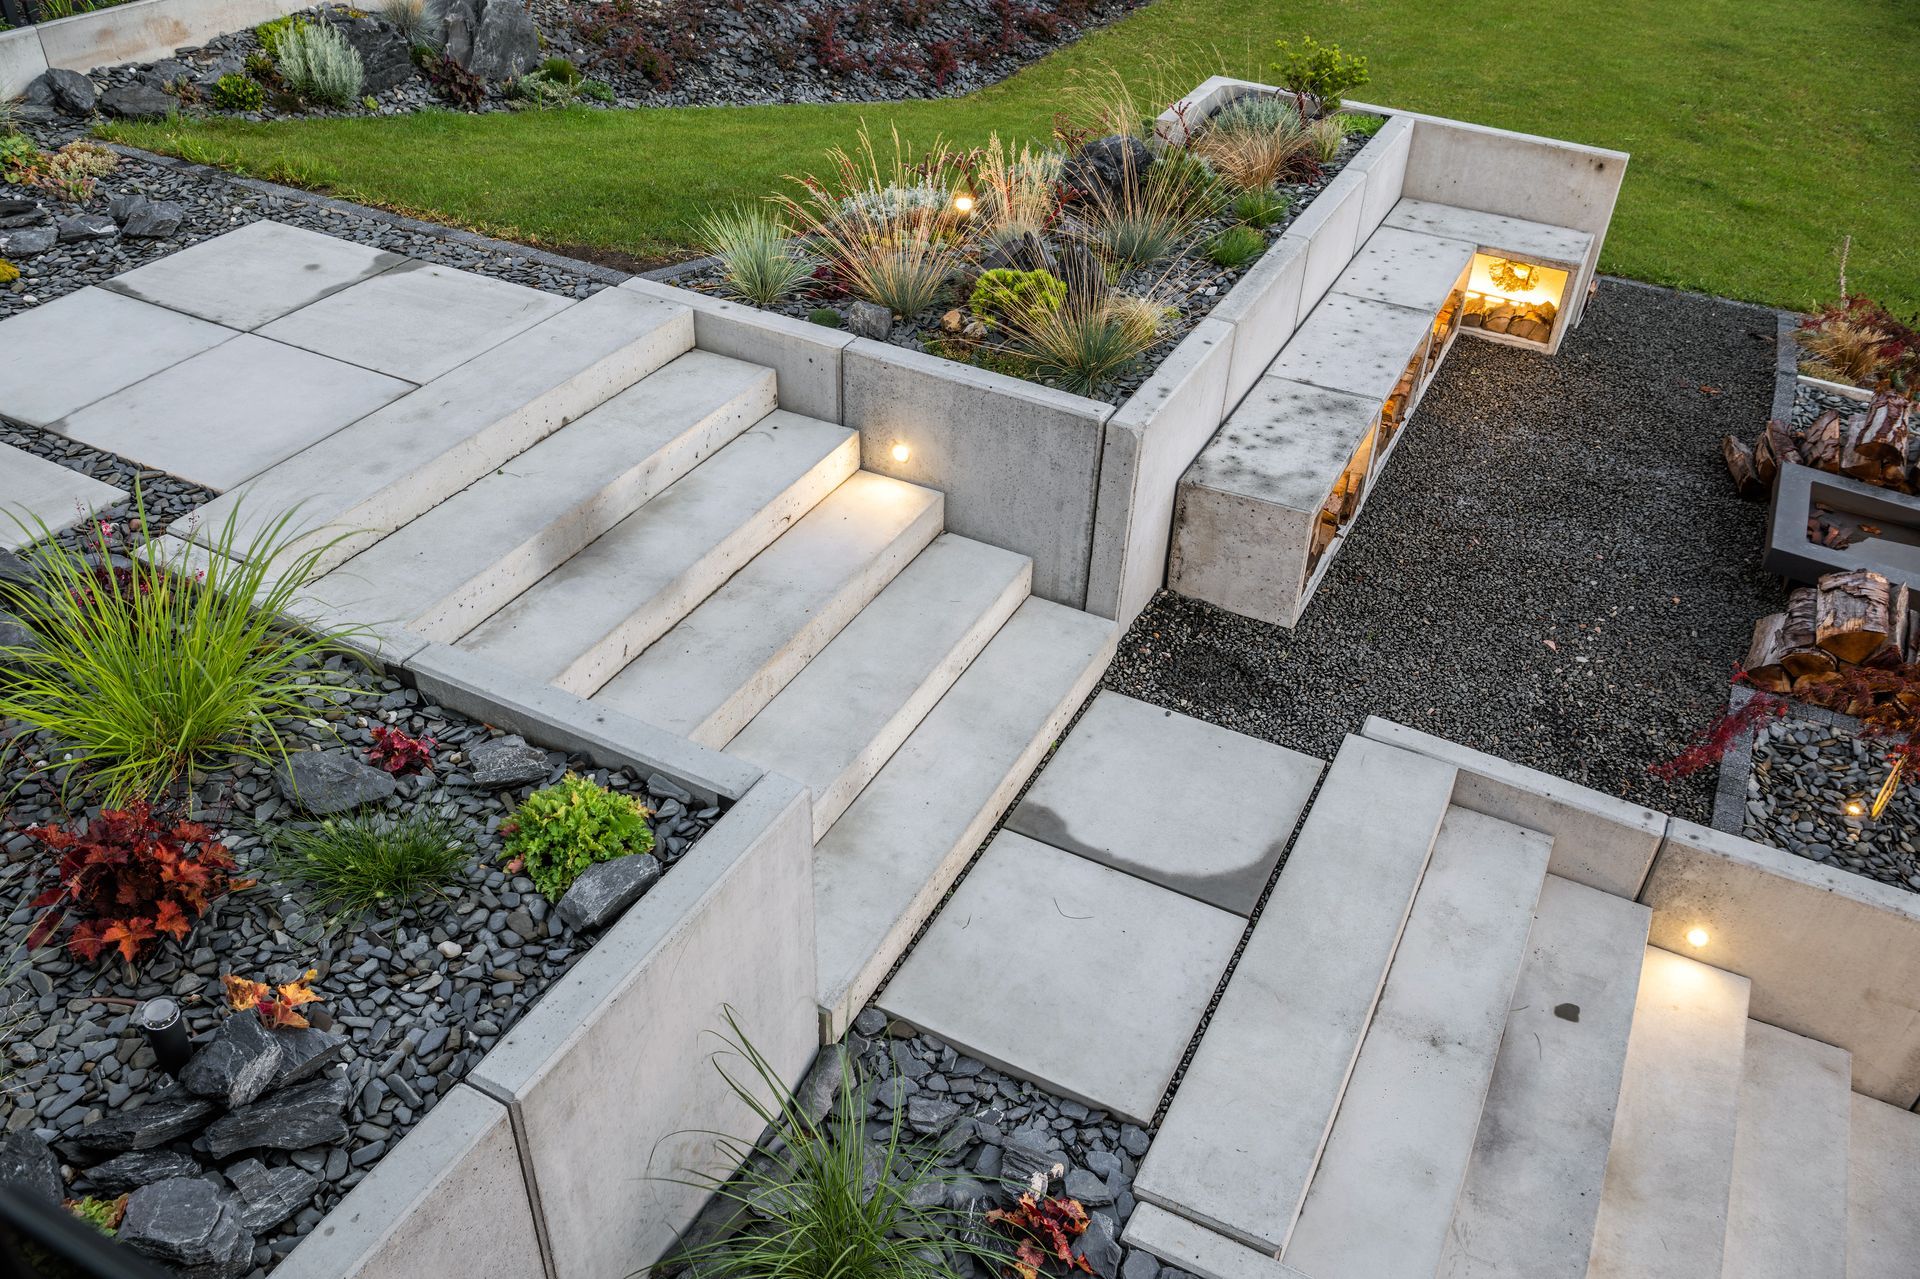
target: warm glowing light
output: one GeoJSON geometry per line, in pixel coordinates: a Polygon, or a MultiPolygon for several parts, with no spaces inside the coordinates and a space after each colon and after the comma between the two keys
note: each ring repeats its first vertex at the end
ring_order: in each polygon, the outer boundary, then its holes
{"type": "Polygon", "coordinates": [[[894,461],[901,463],[907,462],[911,455],[911,448],[906,443],[896,443],[892,446],[891,455],[894,461]]]}
{"type": "Polygon", "coordinates": [[[1850,799],[1845,803],[1844,810],[1847,816],[1857,817],[1863,815],[1865,807],[1859,799],[1850,799]]]}
{"type": "Polygon", "coordinates": [[[1704,947],[1710,939],[1709,934],[1704,928],[1696,927],[1689,930],[1686,934],[1686,939],[1689,944],[1696,948],[1704,947]]]}
{"type": "Polygon", "coordinates": [[[1557,309],[1567,285],[1569,273],[1562,269],[1523,262],[1519,263],[1488,253],[1476,253],[1472,263],[1467,289],[1471,292],[1495,296],[1520,304],[1552,303],[1557,309]]]}
{"type": "Polygon", "coordinates": [[[972,211],[975,206],[975,199],[971,194],[959,193],[954,196],[952,203],[953,207],[958,213],[966,214],[972,211]]]}

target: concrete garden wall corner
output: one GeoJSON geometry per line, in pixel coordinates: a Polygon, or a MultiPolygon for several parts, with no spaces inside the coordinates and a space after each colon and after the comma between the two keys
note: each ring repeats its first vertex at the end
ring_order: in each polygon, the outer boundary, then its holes
{"type": "Polygon", "coordinates": [[[693,309],[696,345],[702,349],[775,369],[780,408],[830,422],[842,422],[842,355],[854,338],[853,334],[646,278],[633,278],[621,286],[693,309]]]}
{"type": "Polygon", "coordinates": [[[239,31],[311,6],[309,0],[133,0],[129,3],[38,24],[0,35],[0,100],[20,95],[34,78],[50,67],[80,71],[132,62],[151,62],[172,55],[177,48],[199,45],[218,35],[239,31]]]}

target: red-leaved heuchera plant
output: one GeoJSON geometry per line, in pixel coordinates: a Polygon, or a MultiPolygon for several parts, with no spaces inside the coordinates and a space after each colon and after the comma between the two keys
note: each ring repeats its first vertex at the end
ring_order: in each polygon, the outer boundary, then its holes
{"type": "Polygon", "coordinates": [[[1061,1196],[1039,1197],[1030,1191],[1021,1194],[1017,1207],[1010,1211],[995,1209],[986,1214],[987,1221],[1007,1226],[1014,1238],[1017,1253],[1010,1269],[1020,1279],[1038,1279],[1049,1261],[1058,1262],[1067,1270],[1079,1269],[1088,1274],[1096,1273],[1083,1256],[1072,1253],[1072,1240],[1085,1232],[1089,1224],[1088,1213],[1078,1200],[1061,1196]]]}
{"type": "Polygon", "coordinates": [[[92,963],[111,951],[133,965],[165,937],[183,940],[212,903],[229,891],[235,861],[213,828],[199,823],[161,817],[143,803],[123,810],[107,809],[82,825],[34,827],[27,832],[59,857],[58,882],[30,903],[43,912],[28,935],[29,948],[48,944],[69,915],[77,917],[65,944],[72,953],[92,963]]]}
{"type": "Polygon", "coordinates": [[[370,731],[374,742],[367,750],[368,757],[373,764],[396,776],[411,774],[431,768],[433,760],[432,752],[436,742],[432,736],[413,737],[395,728],[376,726],[370,731]]]}

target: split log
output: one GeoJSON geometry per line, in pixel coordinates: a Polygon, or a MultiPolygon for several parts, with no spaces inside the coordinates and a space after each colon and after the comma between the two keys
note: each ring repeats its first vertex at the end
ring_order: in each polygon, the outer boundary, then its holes
{"type": "Polygon", "coordinates": [[[1904,664],[1906,643],[1910,622],[1910,593],[1906,585],[1893,585],[1890,590],[1889,623],[1885,640],[1866,660],[1865,664],[1883,668],[1893,668],[1904,664]]]}
{"type": "Polygon", "coordinates": [[[1796,695],[1808,693],[1822,686],[1828,686],[1840,683],[1843,678],[1837,670],[1830,670],[1805,675],[1794,680],[1792,691],[1796,695]]]}
{"type": "Polygon", "coordinates": [[[1754,452],[1733,434],[1723,436],[1722,445],[1723,457],[1734,483],[1737,493],[1743,497],[1759,496],[1766,490],[1756,471],[1754,452]]]}
{"type": "Polygon", "coordinates": [[[1840,662],[1857,663],[1868,657],[1886,641],[1892,624],[1890,587],[1886,577],[1864,570],[1851,570],[1823,575],[1818,582],[1816,622],[1816,643],[1840,662]]]}
{"type": "Polygon", "coordinates": [[[1791,690],[1792,678],[1781,663],[1788,650],[1786,638],[1787,617],[1785,613],[1777,613],[1759,619],[1754,627],[1751,643],[1743,665],[1748,682],[1756,688],[1772,693],[1785,693],[1791,690]]]}
{"type": "Polygon", "coordinates": [[[1910,435],[1909,428],[1910,402],[1901,396],[1884,391],[1874,396],[1862,421],[1858,422],[1856,448],[1864,454],[1876,457],[1883,462],[1898,462],[1904,465],[1907,457],[1910,435]]]}
{"type": "Polygon", "coordinates": [[[1807,465],[1830,472],[1838,470],[1845,445],[1845,432],[1839,413],[1833,410],[1828,410],[1819,415],[1809,427],[1801,446],[1807,465]]]}
{"type": "Polygon", "coordinates": [[[1879,453],[1866,451],[1863,433],[1857,426],[1846,431],[1839,466],[1840,472],[1849,477],[1871,484],[1879,485],[1884,477],[1885,466],[1879,453]]]}
{"type": "Polygon", "coordinates": [[[1833,670],[1837,663],[1831,654],[1818,647],[1816,643],[1819,592],[1812,587],[1800,587],[1790,593],[1783,637],[1785,646],[1780,662],[1786,673],[1796,681],[1808,675],[1833,670]]]}
{"type": "Polygon", "coordinates": [[[1786,458],[1798,455],[1790,435],[1778,421],[1771,421],[1758,437],[1753,448],[1754,466],[1760,482],[1769,488],[1773,485],[1786,458]]]}

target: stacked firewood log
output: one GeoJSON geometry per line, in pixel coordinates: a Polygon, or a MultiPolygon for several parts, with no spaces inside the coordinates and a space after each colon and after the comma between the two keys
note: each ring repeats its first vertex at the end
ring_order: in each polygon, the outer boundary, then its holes
{"type": "Polygon", "coordinates": [[[1789,597],[1787,611],[1762,618],[1756,624],[1744,666],[1749,683],[1767,692],[1804,693],[1813,685],[1841,682],[1845,668],[1856,666],[1894,668],[1920,661],[1920,609],[1910,609],[1908,587],[1890,584],[1883,575],[1864,570],[1850,570],[1822,575],[1816,586],[1796,588],[1789,597]]]}
{"type": "Polygon", "coordinates": [[[1544,343],[1551,338],[1557,307],[1551,302],[1528,303],[1502,299],[1491,295],[1469,294],[1466,300],[1461,318],[1462,326],[1480,328],[1544,343]]]}
{"type": "Polygon", "coordinates": [[[1845,415],[1829,408],[1797,432],[1777,421],[1770,421],[1751,446],[1731,434],[1722,438],[1723,457],[1742,496],[1760,496],[1769,492],[1780,467],[1790,461],[1905,493],[1920,491],[1920,434],[1911,429],[1911,400],[1890,391],[1881,391],[1860,412],[1845,415]]]}

